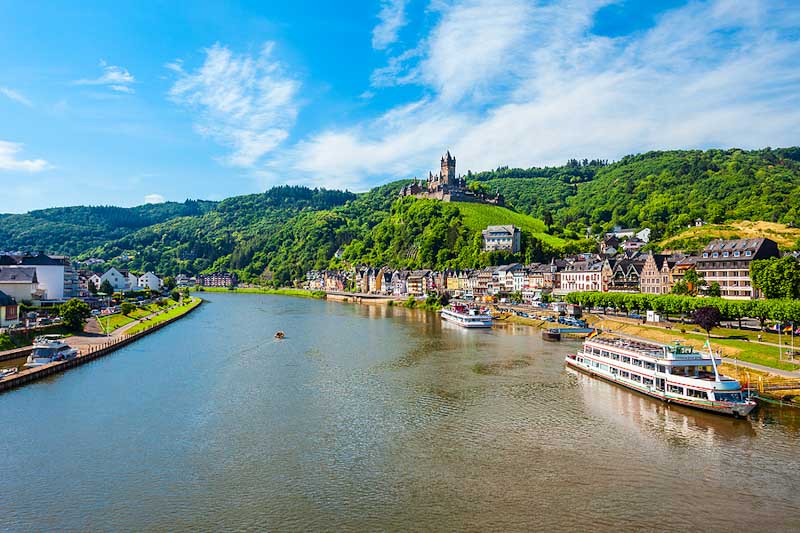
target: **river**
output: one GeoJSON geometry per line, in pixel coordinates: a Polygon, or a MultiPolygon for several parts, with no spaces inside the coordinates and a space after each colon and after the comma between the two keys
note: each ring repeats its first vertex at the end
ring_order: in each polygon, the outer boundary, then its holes
{"type": "Polygon", "coordinates": [[[111,355],[52,378],[0,395],[0,530],[398,530],[579,530],[800,530],[800,415],[796,410],[764,407],[750,420],[736,420],[664,404],[564,369],[563,357],[577,342],[544,343],[536,329],[508,324],[490,331],[465,331],[441,322],[436,314],[389,307],[359,305],[268,295],[205,293],[206,303],[188,317],[111,355]],[[272,339],[276,330],[286,331],[285,340],[272,339]]]}

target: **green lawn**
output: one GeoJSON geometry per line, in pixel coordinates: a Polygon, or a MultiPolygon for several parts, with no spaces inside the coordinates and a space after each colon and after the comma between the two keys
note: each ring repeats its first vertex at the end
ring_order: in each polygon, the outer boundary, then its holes
{"type": "Polygon", "coordinates": [[[195,297],[188,303],[174,307],[157,315],[130,328],[126,333],[129,334],[134,334],[142,331],[154,325],[184,314],[201,303],[202,299],[195,297]]]}
{"type": "MultiPolygon", "coordinates": [[[[153,303],[142,307],[138,307],[127,316],[117,313],[106,316],[98,316],[97,319],[102,331],[106,333],[112,332],[119,328],[124,326],[134,321],[149,315],[162,309],[153,303]]],[[[169,298],[165,300],[168,305],[173,305],[177,302],[169,298]]]]}
{"type": "Polygon", "coordinates": [[[464,222],[472,231],[480,231],[491,225],[501,225],[512,224],[525,231],[532,233],[534,237],[552,246],[559,246],[565,243],[564,239],[546,233],[546,227],[543,221],[531,216],[513,211],[503,207],[481,204],[461,202],[454,202],[462,214],[464,222]]]}

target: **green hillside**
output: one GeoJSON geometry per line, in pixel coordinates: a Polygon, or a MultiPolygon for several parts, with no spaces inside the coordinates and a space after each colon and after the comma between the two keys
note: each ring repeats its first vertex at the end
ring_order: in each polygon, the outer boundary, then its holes
{"type": "Polygon", "coordinates": [[[526,214],[515,212],[504,207],[490,205],[460,202],[454,202],[453,205],[457,206],[462,215],[463,222],[472,231],[481,231],[489,225],[501,225],[512,224],[529,233],[534,237],[551,246],[556,247],[564,244],[565,240],[547,233],[547,227],[543,221],[526,214]]]}
{"type": "Polygon", "coordinates": [[[58,252],[82,258],[101,257],[115,266],[166,274],[195,273],[211,270],[234,270],[245,280],[273,280],[277,285],[301,278],[306,270],[364,264],[416,268],[461,268],[515,261],[543,260],[565,253],[594,250],[595,242],[582,240],[588,226],[596,235],[617,226],[652,228],[652,238],[669,248],[699,248],[712,237],[761,236],[775,238],[785,250],[798,246],[795,227],[800,226],[800,148],[765,149],[757,150],[664,151],[628,156],[617,162],[570,160],[565,166],[522,169],[499,168],[466,176],[471,187],[504,194],[508,208],[468,203],[447,203],[409,198],[398,200],[398,191],[407,181],[393,182],[361,194],[300,187],[276,187],[264,193],[229,198],[221,202],[191,201],[125,208],[109,207],[74,207],[40,210],[21,215],[0,215],[0,249],[58,252]],[[522,252],[514,256],[480,253],[480,231],[488,225],[513,224],[522,229],[522,252]],[[712,224],[701,230],[686,229],[698,217],[712,224]],[[753,221],[749,227],[736,226],[740,220],[753,221]],[[340,261],[333,256],[340,247],[344,254],[340,261]]]}

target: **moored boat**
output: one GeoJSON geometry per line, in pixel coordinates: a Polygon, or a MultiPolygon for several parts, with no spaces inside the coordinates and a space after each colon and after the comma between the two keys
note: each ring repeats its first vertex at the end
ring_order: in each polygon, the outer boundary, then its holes
{"type": "Polygon", "coordinates": [[[546,329],[542,331],[542,339],[549,341],[561,341],[561,334],[560,330],[551,328],[552,329],[546,329]]]}
{"type": "Polygon", "coordinates": [[[440,312],[441,318],[446,321],[454,323],[463,328],[488,328],[492,327],[492,316],[482,313],[478,309],[456,304],[449,307],[443,308],[440,312]]]}
{"type": "Polygon", "coordinates": [[[62,361],[75,358],[78,354],[78,350],[71,347],[57,336],[51,335],[45,335],[35,339],[31,355],[28,357],[24,366],[27,368],[32,368],[48,364],[53,362],[62,361]]]}
{"type": "Polygon", "coordinates": [[[15,367],[11,368],[6,368],[0,369],[0,379],[13,375],[17,373],[18,373],[18,369],[15,367]]]}
{"type": "Polygon", "coordinates": [[[707,341],[708,353],[702,353],[677,341],[670,345],[665,345],[611,336],[595,336],[587,338],[581,350],[566,357],[566,363],[571,367],[670,403],[674,403],[714,412],[736,416],[747,416],[757,405],[754,400],[746,396],[737,380],[719,373],[718,366],[721,362],[719,355],[712,352],[707,341]]]}

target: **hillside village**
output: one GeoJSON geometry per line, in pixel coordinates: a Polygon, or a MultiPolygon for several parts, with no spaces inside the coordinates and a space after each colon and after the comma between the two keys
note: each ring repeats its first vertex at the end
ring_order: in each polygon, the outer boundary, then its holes
{"type": "Polygon", "coordinates": [[[664,254],[640,251],[641,239],[634,235],[620,244],[617,235],[610,235],[602,243],[603,253],[584,253],[551,260],[547,263],[522,265],[517,263],[469,270],[395,270],[390,268],[364,266],[345,271],[308,271],[304,285],[309,290],[346,291],[402,297],[411,296],[421,297],[434,293],[445,293],[452,297],[488,301],[517,294],[522,301],[528,303],[564,296],[570,293],[590,291],[639,293],[655,295],[701,293],[729,299],[757,299],[764,295],[752,285],[750,267],[753,260],[777,258],[781,256],[776,243],[767,238],[711,241],[698,256],[680,253],[664,254]],[[696,274],[696,278],[686,275],[691,271],[696,274]]]}

